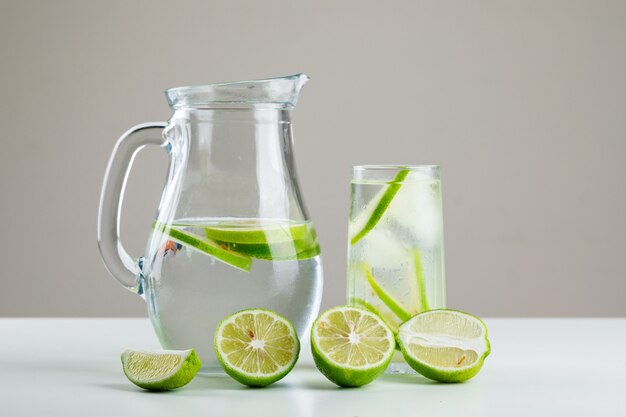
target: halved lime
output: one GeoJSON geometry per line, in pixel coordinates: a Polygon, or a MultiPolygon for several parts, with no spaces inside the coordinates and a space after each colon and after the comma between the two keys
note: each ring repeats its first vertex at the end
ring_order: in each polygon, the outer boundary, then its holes
{"type": "Polygon", "coordinates": [[[201,367],[201,362],[193,349],[180,351],[174,350],[129,350],[122,352],[121,359],[124,373],[131,382],[140,387],[148,390],[157,391],[161,391],[175,389],[183,386],[189,383],[194,377],[201,367]]]}
{"type": "Polygon", "coordinates": [[[169,226],[155,223],[153,225],[154,228],[161,231],[166,234],[174,241],[201,252],[212,256],[219,260],[224,262],[230,265],[245,271],[249,271],[252,265],[252,261],[251,257],[224,248],[212,241],[187,230],[182,229],[178,226],[169,226]]]}
{"type": "Polygon", "coordinates": [[[414,369],[425,377],[442,382],[463,382],[475,376],[480,370],[485,358],[490,354],[490,345],[487,335],[487,328],[481,320],[474,316],[463,312],[452,310],[431,310],[417,315],[401,325],[399,330],[398,339],[406,362],[414,369]]]}
{"type": "Polygon", "coordinates": [[[381,311],[370,303],[361,298],[357,297],[352,297],[349,301],[349,305],[363,308],[377,315],[390,329],[395,336],[399,332],[399,326],[395,322],[396,317],[390,317],[381,311]]]}
{"type": "Polygon", "coordinates": [[[407,169],[402,169],[397,173],[395,178],[388,184],[384,192],[365,223],[362,228],[350,240],[351,245],[355,244],[366,235],[374,228],[385,212],[387,208],[400,188],[404,180],[411,171],[407,169]]]}
{"type": "Polygon", "coordinates": [[[296,332],[292,324],[286,319],[273,311],[262,309],[248,309],[236,313],[224,319],[219,325],[215,333],[214,344],[217,357],[226,373],[242,384],[254,387],[262,387],[273,383],[281,379],[291,371],[298,358],[300,346],[296,332]]]}
{"type": "Polygon", "coordinates": [[[339,386],[348,387],[362,386],[371,382],[385,371],[393,355],[395,347],[395,341],[392,332],[376,314],[357,307],[342,306],[329,309],[321,314],[314,323],[311,332],[311,345],[314,361],[319,370],[331,381],[339,386]]]}

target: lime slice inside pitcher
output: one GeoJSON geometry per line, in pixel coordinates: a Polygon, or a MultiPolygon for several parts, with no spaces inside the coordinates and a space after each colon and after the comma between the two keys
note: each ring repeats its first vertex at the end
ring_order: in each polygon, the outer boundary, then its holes
{"type": "Polygon", "coordinates": [[[310,233],[309,224],[305,223],[294,224],[286,221],[277,221],[273,220],[268,222],[261,220],[256,221],[250,220],[243,220],[239,221],[230,221],[215,225],[205,227],[207,237],[213,240],[233,243],[246,244],[256,244],[290,242],[305,239],[310,233]]]}
{"type": "Polygon", "coordinates": [[[269,260],[278,260],[307,259],[318,255],[320,251],[314,228],[308,223],[293,224],[288,222],[276,221],[269,222],[260,220],[258,221],[231,221],[205,228],[207,237],[225,249],[255,258],[269,260]]]}
{"type": "Polygon", "coordinates": [[[251,257],[224,248],[212,241],[204,237],[184,229],[179,226],[169,226],[156,224],[152,225],[156,229],[161,231],[169,236],[174,241],[181,244],[198,251],[212,256],[219,260],[244,271],[249,271],[252,265],[252,261],[251,257]]]}

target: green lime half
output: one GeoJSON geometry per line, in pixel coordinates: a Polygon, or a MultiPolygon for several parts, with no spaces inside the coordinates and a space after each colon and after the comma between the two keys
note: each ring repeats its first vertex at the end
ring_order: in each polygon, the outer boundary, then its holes
{"type": "Polygon", "coordinates": [[[384,372],[394,354],[395,342],[392,332],[377,315],[362,308],[344,306],[333,308],[322,313],[314,322],[311,332],[311,345],[314,361],[319,370],[331,381],[339,386],[348,387],[362,386],[371,382],[384,372]]]}
{"type": "Polygon", "coordinates": [[[201,367],[201,362],[193,349],[180,351],[172,350],[126,350],[122,353],[121,358],[124,373],[131,382],[140,387],[148,390],[157,391],[172,390],[183,386],[189,383],[194,377],[201,367]]]}
{"type": "Polygon", "coordinates": [[[349,305],[358,307],[363,308],[377,315],[392,331],[395,336],[399,332],[399,326],[395,322],[396,318],[392,316],[393,317],[388,317],[382,312],[370,303],[361,298],[357,297],[352,297],[349,301],[349,305]]]}
{"type": "Polygon", "coordinates": [[[442,382],[463,382],[475,376],[480,371],[485,358],[490,354],[490,346],[487,329],[484,323],[476,317],[461,311],[443,310],[432,310],[418,314],[400,326],[398,338],[405,360],[414,369],[425,377],[442,382]]]}
{"type": "Polygon", "coordinates": [[[411,171],[407,169],[399,170],[395,178],[387,186],[387,187],[362,229],[355,234],[351,239],[350,244],[354,245],[372,230],[380,220],[383,215],[401,186],[404,180],[411,171]]]}
{"type": "Polygon", "coordinates": [[[239,382],[252,387],[260,387],[269,385],[281,379],[289,373],[294,366],[298,358],[300,346],[296,332],[292,324],[285,318],[272,311],[263,309],[250,309],[238,312],[224,319],[219,325],[215,333],[214,344],[217,357],[226,373],[239,382]]]}
{"type": "Polygon", "coordinates": [[[244,271],[249,271],[252,265],[252,261],[251,257],[223,248],[212,241],[196,234],[174,226],[159,225],[155,223],[153,227],[168,235],[173,241],[194,249],[201,252],[212,256],[219,260],[244,271]]]}

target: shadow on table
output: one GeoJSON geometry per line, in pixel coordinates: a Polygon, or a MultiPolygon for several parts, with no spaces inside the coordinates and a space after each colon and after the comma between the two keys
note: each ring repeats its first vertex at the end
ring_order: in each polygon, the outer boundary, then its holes
{"type": "Polygon", "coordinates": [[[418,385],[440,385],[441,383],[434,381],[428,379],[420,375],[414,374],[385,374],[381,376],[376,380],[392,383],[396,383],[418,385]]]}

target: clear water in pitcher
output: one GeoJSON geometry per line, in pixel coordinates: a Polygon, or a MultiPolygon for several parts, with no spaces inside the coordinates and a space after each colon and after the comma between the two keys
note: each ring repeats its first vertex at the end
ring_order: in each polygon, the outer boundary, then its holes
{"type": "Polygon", "coordinates": [[[152,270],[145,273],[145,292],[153,325],[164,348],[173,349],[195,348],[203,363],[203,371],[222,371],[214,353],[213,338],[216,327],[222,319],[239,310],[253,308],[267,308],[275,311],[292,321],[300,338],[307,337],[311,325],[318,312],[322,290],[322,269],[316,233],[311,223],[282,220],[254,219],[197,218],[193,219],[180,219],[168,224],[154,223],[154,234],[147,250],[153,260],[152,270]]]}

